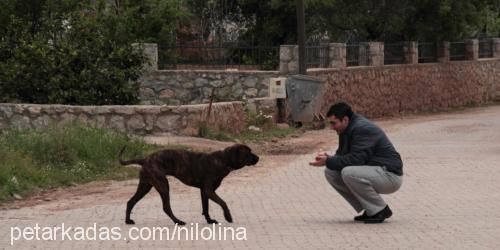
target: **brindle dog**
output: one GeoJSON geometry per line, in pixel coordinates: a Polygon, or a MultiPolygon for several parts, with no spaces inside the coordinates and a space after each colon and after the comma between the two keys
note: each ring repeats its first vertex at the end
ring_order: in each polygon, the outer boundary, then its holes
{"type": "Polygon", "coordinates": [[[201,193],[202,208],[204,217],[208,223],[218,223],[217,221],[210,218],[208,202],[210,199],[218,204],[223,208],[225,220],[232,223],[232,217],[229,209],[225,202],[215,192],[223,180],[231,171],[255,164],[259,161],[259,157],[253,153],[248,146],[241,144],[237,144],[223,150],[214,152],[209,154],[189,151],[185,150],[161,150],[150,155],[143,159],[126,160],[122,160],[122,155],[126,147],[125,145],[119,153],[119,160],[122,165],[135,164],[141,165],[140,178],[137,190],[133,197],[128,201],[126,211],[126,218],[125,222],[128,224],[136,224],[130,217],[130,213],[137,202],[141,199],[154,187],[159,193],[162,200],[164,212],[176,223],[180,225],[186,225],[184,222],[175,217],[171,209],[169,193],[169,185],[166,175],[174,176],[186,185],[199,188],[201,193]]]}

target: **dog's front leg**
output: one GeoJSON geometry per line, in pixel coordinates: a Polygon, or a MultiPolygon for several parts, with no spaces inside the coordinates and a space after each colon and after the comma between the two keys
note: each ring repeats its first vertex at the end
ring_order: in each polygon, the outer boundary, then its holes
{"type": "Polygon", "coordinates": [[[185,225],[186,223],[176,218],[173,213],[171,209],[169,191],[169,186],[168,181],[165,177],[158,174],[152,178],[152,183],[153,185],[160,195],[161,199],[162,199],[163,207],[164,212],[171,218],[173,222],[178,224],[181,225],[185,225]]]}
{"type": "Polygon", "coordinates": [[[203,189],[200,189],[202,204],[202,210],[203,208],[202,216],[203,214],[205,218],[208,224],[218,224],[218,221],[211,219],[209,213],[209,201],[208,197],[203,189]]]}
{"type": "Polygon", "coordinates": [[[233,222],[231,214],[229,209],[225,201],[220,198],[213,190],[205,190],[207,191],[206,194],[208,197],[208,198],[212,200],[221,206],[224,211],[224,216],[227,222],[233,222]]]}

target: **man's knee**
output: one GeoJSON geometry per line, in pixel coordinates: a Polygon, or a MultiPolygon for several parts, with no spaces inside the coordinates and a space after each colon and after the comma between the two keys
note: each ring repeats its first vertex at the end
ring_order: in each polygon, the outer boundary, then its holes
{"type": "Polygon", "coordinates": [[[358,166],[347,166],[342,169],[340,173],[341,177],[344,182],[350,182],[354,180],[355,181],[361,177],[360,170],[358,166]]]}
{"type": "Polygon", "coordinates": [[[349,176],[354,176],[356,175],[356,171],[354,167],[352,166],[347,166],[343,168],[342,167],[341,173],[340,171],[342,178],[349,176]]]}

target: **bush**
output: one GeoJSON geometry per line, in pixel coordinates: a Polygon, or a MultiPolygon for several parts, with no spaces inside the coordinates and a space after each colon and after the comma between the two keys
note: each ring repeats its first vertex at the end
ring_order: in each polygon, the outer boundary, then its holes
{"type": "Polygon", "coordinates": [[[82,105],[137,104],[138,100],[139,85],[137,81],[141,74],[142,65],[147,61],[140,48],[136,48],[131,45],[132,41],[122,34],[126,32],[115,28],[123,20],[104,11],[98,11],[86,14],[80,7],[73,11],[54,14],[55,18],[51,19],[46,17],[47,13],[41,12],[44,17],[40,22],[40,27],[34,32],[32,28],[33,22],[25,21],[22,17],[11,16],[6,26],[1,30],[0,49],[0,102],[47,103],[82,105]]]}

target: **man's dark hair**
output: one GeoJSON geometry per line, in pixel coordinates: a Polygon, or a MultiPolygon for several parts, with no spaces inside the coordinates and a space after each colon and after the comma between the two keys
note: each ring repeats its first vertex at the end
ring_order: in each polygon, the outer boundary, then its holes
{"type": "Polygon", "coordinates": [[[326,115],[328,117],[330,117],[334,115],[337,119],[341,120],[346,116],[348,116],[350,120],[352,118],[353,112],[351,108],[347,103],[343,102],[338,102],[340,103],[336,103],[331,106],[326,115]]]}

